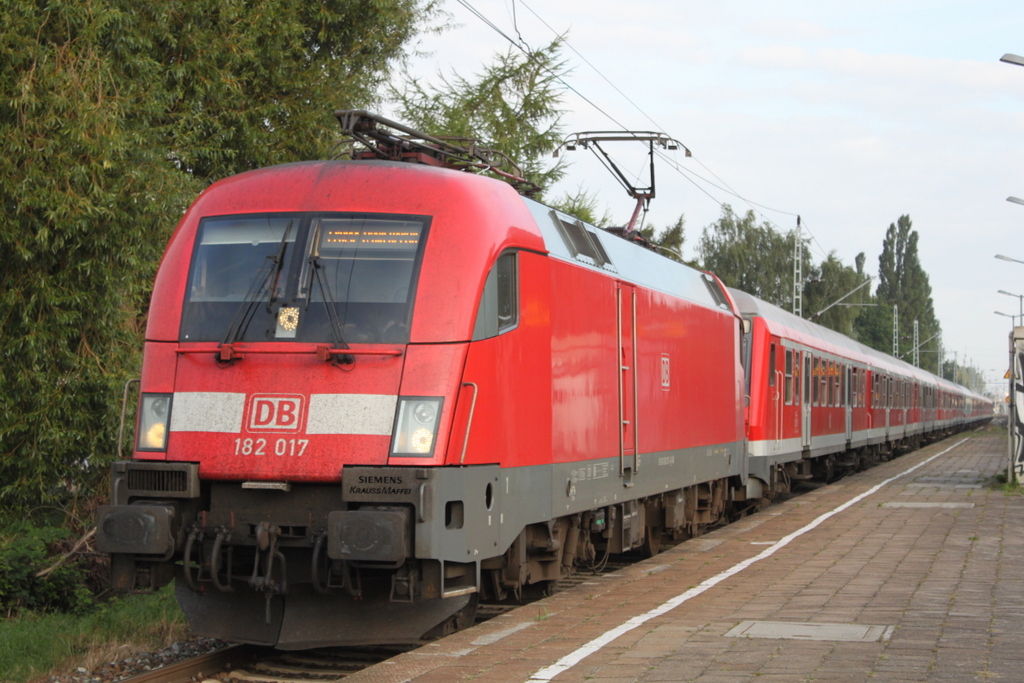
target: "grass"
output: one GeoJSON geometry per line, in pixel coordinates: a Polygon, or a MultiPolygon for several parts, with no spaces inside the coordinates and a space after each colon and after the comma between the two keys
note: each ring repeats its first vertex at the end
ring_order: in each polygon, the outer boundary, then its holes
{"type": "Polygon", "coordinates": [[[188,637],[186,625],[170,586],[154,594],[130,596],[110,601],[95,611],[85,615],[28,615],[0,622],[0,680],[9,683],[26,683],[43,680],[46,675],[72,671],[79,667],[90,670],[132,652],[159,649],[188,637]]]}
{"type": "Polygon", "coordinates": [[[999,490],[1003,491],[1005,495],[1020,495],[1024,494],[1024,490],[1019,481],[1008,481],[1007,472],[1000,472],[989,479],[989,487],[995,490],[999,490]]]}

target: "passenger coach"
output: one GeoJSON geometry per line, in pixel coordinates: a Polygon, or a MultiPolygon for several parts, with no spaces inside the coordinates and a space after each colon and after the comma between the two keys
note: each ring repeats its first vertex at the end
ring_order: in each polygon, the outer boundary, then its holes
{"type": "Polygon", "coordinates": [[[956,384],[873,349],[738,290],[729,289],[743,317],[751,323],[744,345],[749,402],[748,431],[751,476],[768,483],[787,477],[813,476],[826,480],[918,447],[925,440],[935,440],[991,416],[991,401],[956,384]]]}

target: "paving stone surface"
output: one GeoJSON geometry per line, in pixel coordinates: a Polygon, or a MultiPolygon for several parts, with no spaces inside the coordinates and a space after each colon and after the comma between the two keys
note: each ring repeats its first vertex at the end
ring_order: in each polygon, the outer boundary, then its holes
{"type": "Polygon", "coordinates": [[[1005,469],[1005,433],[991,427],[954,436],[828,486],[818,488],[611,575],[603,576],[347,678],[346,683],[392,683],[472,680],[519,683],[608,631],[759,553],[818,517],[964,439],[962,444],[835,515],[766,557],[691,599],[625,633],[551,679],[555,681],[738,683],[968,681],[1024,681],[1024,494],[1008,494],[992,484],[992,477],[1005,469]],[[882,626],[884,635],[871,642],[732,637],[725,634],[747,621],[882,626]],[[891,506],[908,502],[937,504],[926,506],[891,506]]]}

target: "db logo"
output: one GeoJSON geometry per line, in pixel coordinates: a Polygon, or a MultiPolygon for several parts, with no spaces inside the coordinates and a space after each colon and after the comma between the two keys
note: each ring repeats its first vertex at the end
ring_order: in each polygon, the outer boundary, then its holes
{"type": "Polygon", "coordinates": [[[301,424],[303,401],[303,396],[299,395],[264,394],[255,394],[250,397],[247,426],[249,431],[280,432],[298,432],[301,424]]]}

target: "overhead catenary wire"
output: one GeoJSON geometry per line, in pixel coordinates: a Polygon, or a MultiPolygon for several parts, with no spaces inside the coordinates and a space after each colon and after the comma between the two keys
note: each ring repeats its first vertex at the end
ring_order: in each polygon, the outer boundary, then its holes
{"type": "MultiPolygon", "coordinates": [[[[685,169],[665,154],[657,151],[658,156],[668,163],[670,167],[724,210],[726,204],[698,183],[691,175],[705,183],[750,205],[751,209],[767,223],[782,232],[789,232],[756,209],[758,208],[788,216],[797,216],[797,213],[777,209],[749,200],[734,189],[698,158],[694,158],[696,162],[719,181],[721,185],[715,183],[691,170],[685,169]]],[[[656,128],[665,129],[581,53],[563,35],[557,31],[523,0],[517,0],[525,8],[567,47],[606,82],[656,128]]],[[[515,7],[516,0],[512,0],[512,12],[514,28],[519,37],[518,41],[514,39],[478,10],[467,0],[455,0],[514,47],[529,56],[531,50],[519,31],[515,7]]],[[[550,70],[546,69],[556,80],[610,121],[624,130],[626,126],[607,111],[570,84],[560,75],[550,70]]],[[[815,244],[822,258],[828,258],[827,252],[804,222],[802,226],[815,244]]]]}
{"type": "MultiPolygon", "coordinates": [[[[530,50],[525,47],[514,40],[476,9],[466,0],[456,0],[459,4],[463,6],[501,36],[513,46],[525,54],[529,56],[530,50]]],[[[620,127],[625,128],[625,126],[604,109],[581,93],[560,75],[548,69],[546,69],[556,80],[611,121],[620,127]]]]}
{"type": "MultiPolygon", "coordinates": [[[[778,214],[796,217],[797,213],[774,208],[754,201],[743,196],[696,156],[693,160],[721,183],[721,186],[691,171],[693,175],[712,186],[737,198],[754,207],[761,208],[778,214]]],[[[656,128],[660,130],[666,130],[663,126],[651,116],[590,61],[566,39],[562,38],[565,45],[656,128]]],[[[523,0],[519,0],[520,4],[524,7],[551,32],[557,36],[561,35],[542,17],[523,0]]],[[[685,177],[686,173],[682,168],[659,150],[658,155],[669,164],[679,173],[685,177]]],[[[705,194],[721,207],[725,207],[723,203],[705,191],[705,194]]],[[[757,212],[765,220],[774,225],[776,224],[762,214],[757,212]]],[[[817,242],[812,233],[811,238],[817,242]]],[[[686,178],[692,183],[692,179],[686,178]]],[[[513,0],[513,9],[515,4],[513,0]]]]}

